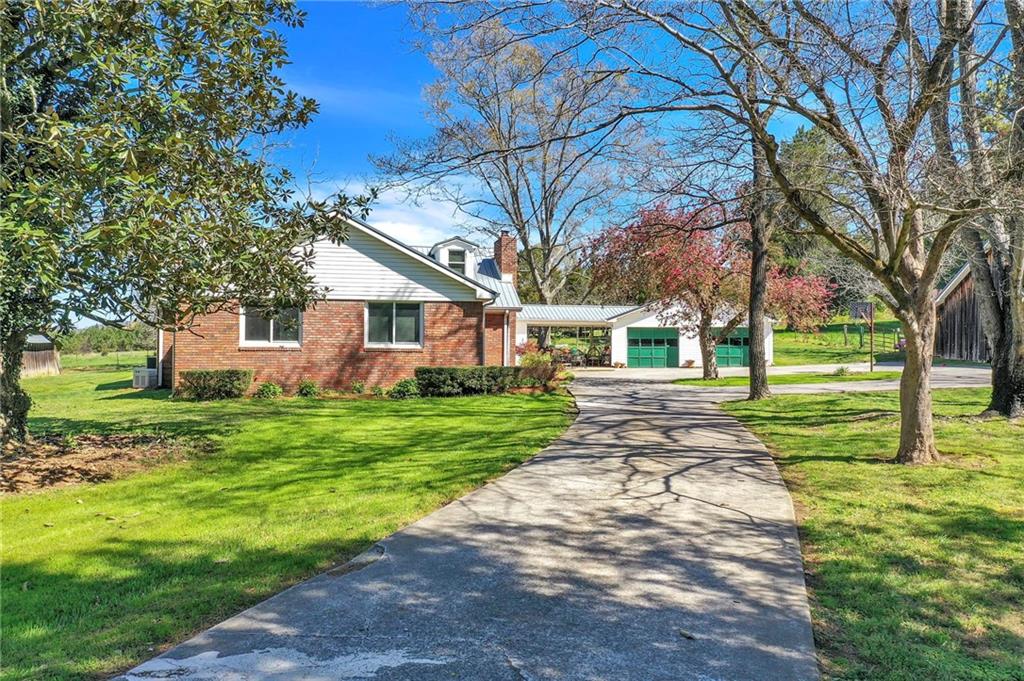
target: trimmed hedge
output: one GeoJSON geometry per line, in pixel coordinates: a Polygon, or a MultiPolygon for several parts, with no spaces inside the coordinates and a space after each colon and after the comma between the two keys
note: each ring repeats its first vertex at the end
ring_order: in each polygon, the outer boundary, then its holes
{"type": "Polygon", "coordinates": [[[221,369],[217,370],[187,370],[180,373],[180,385],[176,391],[180,396],[203,400],[221,399],[243,397],[252,385],[254,372],[250,369],[221,369]]]}
{"type": "Polygon", "coordinates": [[[520,367],[490,366],[470,366],[468,367],[419,367],[414,370],[420,395],[427,397],[501,393],[520,384],[520,367]]]}

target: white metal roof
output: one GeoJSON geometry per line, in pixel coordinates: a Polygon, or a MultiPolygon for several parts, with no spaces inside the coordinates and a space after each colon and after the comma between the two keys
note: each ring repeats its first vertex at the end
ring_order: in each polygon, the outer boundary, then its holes
{"type": "Polygon", "coordinates": [[[618,317],[638,309],[644,306],[628,305],[559,305],[527,304],[522,306],[522,310],[517,316],[518,320],[530,322],[540,322],[574,324],[603,323],[609,323],[618,317]]]}
{"type": "Polygon", "coordinates": [[[522,306],[516,287],[512,282],[503,279],[496,263],[493,258],[483,258],[478,261],[477,271],[472,276],[484,286],[496,292],[495,298],[491,308],[520,310],[522,306]]]}

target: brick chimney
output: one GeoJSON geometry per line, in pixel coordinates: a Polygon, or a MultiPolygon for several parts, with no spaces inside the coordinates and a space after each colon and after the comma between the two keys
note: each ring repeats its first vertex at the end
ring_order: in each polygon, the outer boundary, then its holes
{"type": "Polygon", "coordinates": [[[494,259],[497,266],[502,275],[502,279],[517,284],[518,276],[518,269],[517,246],[516,239],[506,230],[502,230],[494,245],[494,259]]]}

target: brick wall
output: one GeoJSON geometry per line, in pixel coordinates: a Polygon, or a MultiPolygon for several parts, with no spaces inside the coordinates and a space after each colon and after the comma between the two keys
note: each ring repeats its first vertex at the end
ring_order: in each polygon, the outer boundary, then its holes
{"type": "Polygon", "coordinates": [[[500,365],[515,366],[515,312],[509,312],[509,321],[508,346],[504,347],[505,340],[504,331],[504,311],[487,313],[485,317],[485,333],[486,355],[485,360],[487,365],[500,365]],[[503,352],[506,360],[502,361],[503,352]]]}
{"type": "Polygon", "coordinates": [[[302,379],[311,379],[326,388],[349,389],[353,381],[364,381],[367,388],[378,384],[388,386],[403,378],[412,377],[416,366],[476,365],[481,363],[481,318],[484,309],[481,303],[424,303],[425,339],[423,348],[412,350],[373,349],[364,347],[364,301],[326,301],[303,313],[302,328],[302,344],[300,348],[252,348],[239,346],[239,318],[235,313],[223,312],[204,317],[194,329],[195,333],[181,332],[176,333],[173,370],[175,384],[181,371],[192,369],[251,368],[255,370],[255,381],[275,381],[291,392],[302,379]]]}
{"type": "Polygon", "coordinates": [[[487,365],[498,365],[502,364],[504,317],[504,312],[496,312],[486,314],[485,331],[485,339],[486,351],[485,360],[487,365]]]}

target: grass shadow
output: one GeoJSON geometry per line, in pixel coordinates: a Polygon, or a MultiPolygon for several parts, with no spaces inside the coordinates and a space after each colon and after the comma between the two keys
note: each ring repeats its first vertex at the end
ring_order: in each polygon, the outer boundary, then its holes
{"type": "Polygon", "coordinates": [[[111,381],[97,384],[95,388],[96,391],[127,390],[132,388],[132,379],[124,379],[126,380],[111,381]]]}

